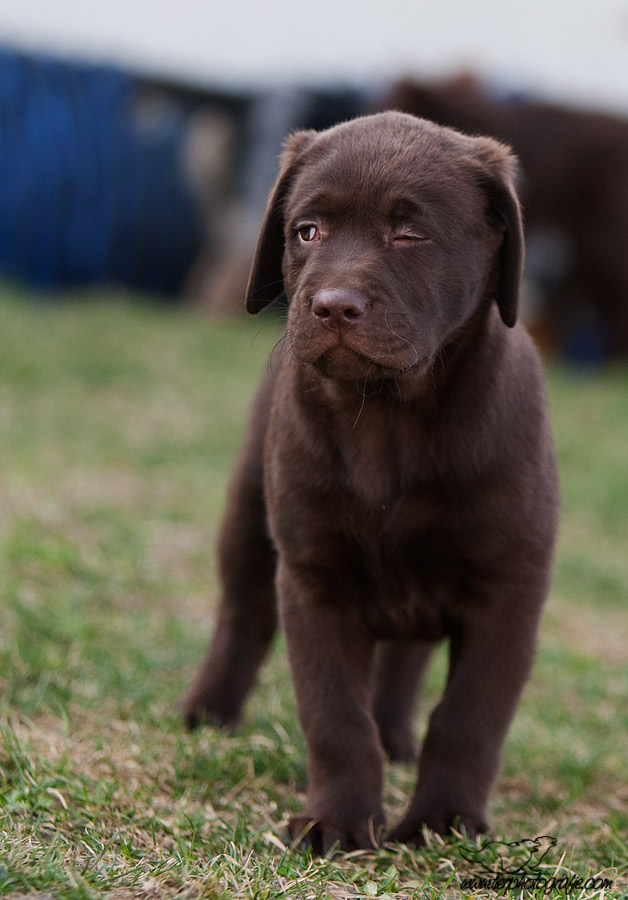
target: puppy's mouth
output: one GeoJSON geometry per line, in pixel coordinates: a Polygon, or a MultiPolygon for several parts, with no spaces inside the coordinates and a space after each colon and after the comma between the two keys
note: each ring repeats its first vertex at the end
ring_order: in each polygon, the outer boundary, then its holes
{"type": "Polygon", "coordinates": [[[311,345],[306,353],[296,353],[300,361],[312,366],[317,372],[327,378],[337,381],[352,381],[363,380],[373,382],[400,378],[407,375],[421,375],[428,367],[427,362],[416,357],[408,358],[404,355],[401,359],[395,355],[354,348],[341,341],[331,346],[327,347],[317,354],[311,345]]]}
{"type": "Polygon", "coordinates": [[[326,349],[317,359],[312,362],[313,367],[321,374],[328,378],[339,381],[346,380],[355,380],[371,376],[376,377],[381,374],[381,366],[361,353],[341,345],[326,349]]]}
{"type": "Polygon", "coordinates": [[[360,294],[331,289],[314,294],[313,303],[298,303],[293,299],[288,321],[291,351],[301,364],[314,369],[318,374],[335,381],[361,381],[374,382],[423,374],[429,367],[429,359],[410,323],[402,322],[389,323],[385,312],[376,316],[369,314],[366,302],[360,294]]]}

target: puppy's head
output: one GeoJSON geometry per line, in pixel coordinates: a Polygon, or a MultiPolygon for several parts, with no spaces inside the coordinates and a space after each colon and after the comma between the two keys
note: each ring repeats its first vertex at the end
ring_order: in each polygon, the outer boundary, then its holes
{"type": "Polygon", "coordinates": [[[247,309],[255,314],[285,290],[289,303],[288,323],[293,351],[299,361],[336,380],[397,378],[405,372],[424,373],[445,345],[459,339],[462,330],[495,303],[506,326],[515,325],[523,258],[521,214],[513,186],[514,161],[508,149],[488,138],[472,138],[402,113],[384,113],[357,119],[322,132],[298,132],[287,141],[278,178],[270,198],[247,290],[247,309]]]}

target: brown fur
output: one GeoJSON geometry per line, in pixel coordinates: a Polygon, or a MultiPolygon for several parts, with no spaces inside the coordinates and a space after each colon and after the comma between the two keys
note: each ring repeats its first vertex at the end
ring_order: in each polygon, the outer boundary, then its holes
{"type": "Polygon", "coordinates": [[[508,150],[491,139],[471,138],[402,113],[387,113],[361,118],[321,133],[299,132],[288,141],[259,242],[248,291],[248,309],[257,313],[284,289],[290,303],[282,356],[264,382],[234,476],[219,551],[224,593],[214,640],[184,707],[190,726],[205,719],[234,726],[276,626],[276,605],[285,632],[300,719],[308,745],[308,798],[305,813],[291,821],[291,832],[324,853],[337,841],[345,849],[372,845],[383,827],[382,774],[384,752],[400,760],[413,756],[414,697],[433,646],[444,638],[450,641],[450,672],[442,701],[434,710],[420,755],[417,788],[406,815],[389,837],[421,844],[423,825],[445,834],[455,823],[474,835],[487,827],[486,809],[506,732],[532,662],[540,612],[549,586],[558,502],[556,468],[538,356],[524,330],[515,324],[523,255],[521,219],[512,181],[514,162],[508,150]]]}

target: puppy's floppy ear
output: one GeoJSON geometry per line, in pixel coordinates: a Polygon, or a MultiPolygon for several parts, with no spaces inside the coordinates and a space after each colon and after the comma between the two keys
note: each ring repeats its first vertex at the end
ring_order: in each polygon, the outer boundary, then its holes
{"type": "Polygon", "coordinates": [[[246,292],[246,308],[249,313],[256,314],[268,305],[280,295],[283,289],[283,275],[282,266],[285,240],[283,207],[286,195],[299,165],[301,154],[312,143],[316,136],[316,131],[301,131],[293,134],[285,141],[281,160],[280,171],[269,198],[264,220],[262,224],[246,292]]]}
{"type": "Polygon", "coordinates": [[[515,157],[507,147],[489,138],[479,138],[474,140],[484,165],[480,180],[488,199],[488,210],[489,220],[494,228],[502,231],[502,240],[499,250],[498,271],[496,299],[503,322],[509,327],[513,327],[517,320],[519,296],[524,264],[524,239],[521,209],[514,185],[517,163],[515,157]]]}

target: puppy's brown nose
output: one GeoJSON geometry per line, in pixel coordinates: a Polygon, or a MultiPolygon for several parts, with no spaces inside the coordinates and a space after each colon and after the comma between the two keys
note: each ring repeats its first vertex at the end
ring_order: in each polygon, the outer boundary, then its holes
{"type": "Polygon", "coordinates": [[[312,314],[318,318],[322,325],[335,330],[343,329],[351,326],[365,314],[367,306],[366,299],[359,294],[343,289],[324,289],[317,292],[312,299],[312,314]]]}

